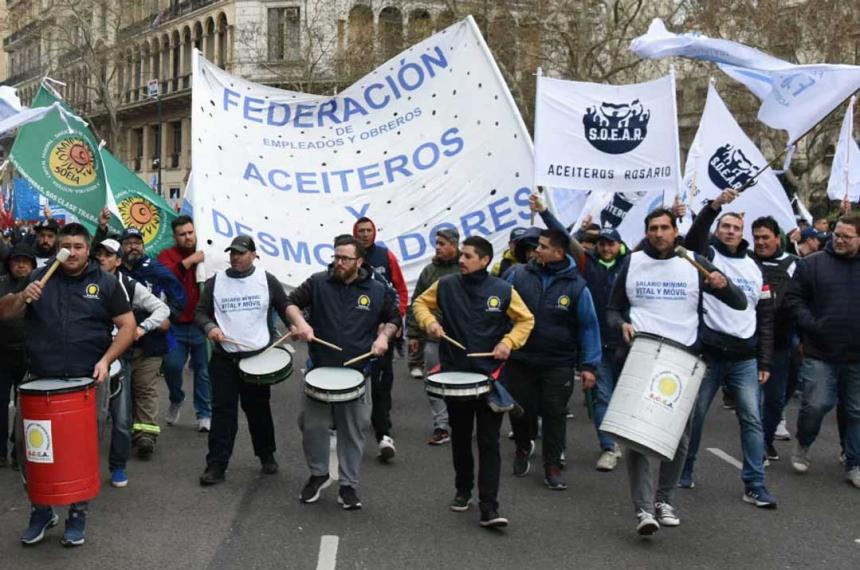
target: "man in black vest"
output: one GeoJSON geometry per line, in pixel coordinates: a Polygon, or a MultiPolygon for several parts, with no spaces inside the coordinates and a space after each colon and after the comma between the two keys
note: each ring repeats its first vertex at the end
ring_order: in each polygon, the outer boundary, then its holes
{"type": "Polygon", "coordinates": [[[526,412],[518,417],[510,415],[516,447],[513,466],[514,476],[523,477],[530,471],[532,455],[535,447],[530,428],[539,415],[543,421],[543,453],[545,484],[550,490],[565,490],[567,486],[561,475],[561,458],[566,442],[566,416],[567,404],[573,390],[575,367],[581,365],[583,388],[592,388],[596,382],[595,373],[601,360],[600,330],[591,295],[572,258],[568,253],[570,241],[565,231],[545,230],[540,233],[535,259],[513,267],[507,278],[534,316],[535,324],[526,344],[512,355],[503,372],[503,377],[512,396],[526,412]]]}
{"type": "MultiPolygon", "coordinates": [[[[388,293],[386,286],[372,277],[371,271],[363,266],[365,252],[360,242],[351,236],[338,236],[332,265],[328,270],[314,274],[292,292],[288,298],[287,315],[295,327],[295,338],[309,343],[308,370],[318,367],[342,367],[344,362],[369,351],[378,358],[389,350],[389,343],[400,325],[401,317],[392,295],[388,293]],[[342,348],[341,352],[311,341],[317,336],[342,348]],[[311,314],[308,321],[303,314],[306,309],[311,314]]],[[[340,487],[338,501],[345,510],[356,510],[363,507],[355,489],[359,483],[365,435],[370,419],[372,395],[368,389],[362,397],[348,402],[325,403],[304,397],[300,421],[304,454],[311,474],[300,494],[301,503],[317,502],[322,490],[331,484],[329,473],[330,443],[329,428],[333,423],[336,429],[340,487]]],[[[351,366],[366,373],[369,367],[364,360],[351,366]]]]}
{"type": "MultiPolygon", "coordinates": [[[[31,283],[21,292],[0,299],[0,320],[25,316],[27,328],[26,348],[30,378],[68,379],[90,377],[100,384],[109,378],[109,364],[122,356],[133,340],[135,323],[129,303],[122,292],[115,277],[103,271],[96,262],[90,260],[90,234],[83,225],[74,223],[65,225],[58,235],[59,247],[69,251],[70,255],[44,287],[39,281],[48,269],[35,270],[30,276],[31,283]],[[115,325],[118,331],[112,341],[111,332],[115,325]]],[[[29,526],[20,539],[24,545],[35,544],[43,539],[47,530],[59,522],[50,505],[32,505],[29,526]]],[[[86,502],[71,504],[62,543],[68,546],[84,545],[86,502]]]]}
{"type": "MultiPolygon", "coordinates": [[[[413,302],[413,311],[418,324],[433,338],[440,339],[447,334],[467,347],[465,352],[448,342],[440,343],[440,362],[442,371],[476,372],[490,376],[511,353],[525,344],[534,325],[534,318],[515,289],[509,283],[488,274],[487,268],[493,257],[492,245],[484,238],[473,236],[463,241],[460,258],[460,274],[444,276],[413,302]],[[493,352],[493,358],[468,358],[466,353],[493,352]],[[434,315],[441,310],[441,323],[434,315]]],[[[468,511],[474,480],[474,462],[471,445],[473,427],[477,422],[477,437],[479,457],[478,489],[481,527],[500,527],[508,525],[508,520],[498,514],[498,493],[500,466],[499,433],[503,415],[490,410],[485,397],[470,401],[447,401],[451,431],[451,439],[455,478],[456,496],[449,506],[454,512],[468,511]]]]}

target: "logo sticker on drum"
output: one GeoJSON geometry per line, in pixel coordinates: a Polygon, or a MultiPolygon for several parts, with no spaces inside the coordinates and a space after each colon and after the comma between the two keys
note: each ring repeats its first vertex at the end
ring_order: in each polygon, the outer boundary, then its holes
{"type": "Polygon", "coordinates": [[[30,420],[24,419],[24,435],[27,460],[34,463],[54,463],[54,453],[52,443],[52,437],[51,420],[30,420]]]}
{"type": "Polygon", "coordinates": [[[85,291],[84,298],[93,299],[99,299],[99,287],[96,283],[91,283],[86,286],[85,291]]]}
{"type": "Polygon", "coordinates": [[[492,312],[501,312],[501,300],[496,296],[490,296],[487,300],[487,311],[492,312]]]}
{"type": "Polygon", "coordinates": [[[367,311],[369,311],[371,302],[370,297],[366,295],[362,295],[358,297],[356,308],[367,311]]]}
{"type": "Polygon", "coordinates": [[[568,310],[570,305],[570,298],[566,295],[561,295],[557,301],[557,308],[561,309],[568,310]]]}
{"type": "Polygon", "coordinates": [[[646,394],[646,399],[656,403],[671,411],[674,411],[674,406],[680,398],[683,391],[683,387],[681,378],[673,372],[667,371],[661,371],[653,376],[651,380],[648,392],[646,394]]]}

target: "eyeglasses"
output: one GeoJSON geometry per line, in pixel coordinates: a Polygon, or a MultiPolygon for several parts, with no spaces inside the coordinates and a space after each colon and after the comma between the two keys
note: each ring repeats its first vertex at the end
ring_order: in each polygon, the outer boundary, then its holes
{"type": "Polygon", "coordinates": [[[347,263],[355,261],[359,258],[357,257],[353,257],[337,255],[333,255],[331,259],[332,259],[333,262],[338,263],[338,262],[343,263],[347,263]]]}
{"type": "Polygon", "coordinates": [[[851,236],[845,234],[834,232],[833,235],[834,239],[839,240],[849,241],[856,238],[860,237],[860,236],[856,235],[851,236]]]}

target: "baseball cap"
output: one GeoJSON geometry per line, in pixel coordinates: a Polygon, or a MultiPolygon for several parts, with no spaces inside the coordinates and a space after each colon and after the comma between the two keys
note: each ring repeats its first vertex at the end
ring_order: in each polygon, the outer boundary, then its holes
{"type": "Polygon", "coordinates": [[[123,232],[120,237],[119,241],[120,243],[128,239],[135,238],[139,239],[143,241],[143,234],[138,228],[134,227],[127,227],[123,232]]]}
{"type": "Polygon", "coordinates": [[[114,239],[105,239],[99,243],[97,247],[102,247],[110,253],[116,255],[120,257],[122,256],[122,250],[119,242],[114,239]]]}
{"type": "Polygon", "coordinates": [[[444,228],[437,231],[436,235],[454,244],[459,244],[460,235],[458,231],[454,228],[444,228]]]}
{"type": "Polygon", "coordinates": [[[255,253],[256,249],[254,240],[250,236],[244,235],[239,235],[233,239],[229,247],[225,249],[225,253],[232,250],[240,253],[244,253],[250,251],[255,253]]]}
{"type": "Polygon", "coordinates": [[[824,239],[825,236],[812,227],[807,227],[801,231],[801,241],[805,241],[811,238],[815,238],[820,240],[824,239]]]}
{"type": "Polygon", "coordinates": [[[41,231],[46,230],[58,233],[59,229],[58,223],[53,219],[47,219],[45,220],[40,220],[34,227],[34,231],[37,233],[41,231]]]}
{"type": "Polygon", "coordinates": [[[522,227],[517,227],[512,229],[509,236],[509,241],[516,241],[520,239],[526,233],[527,229],[522,227]]]}
{"type": "Polygon", "coordinates": [[[31,260],[35,265],[37,261],[32,247],[28,244],[24,242],[20,242],[12,247],[7,260],[10,261],[14,258],[21,257],[25,257],[31,260]]]}
{"type": "Polygon", "coordinates": [[[598,240],[604,239],[620,243],[622,241],[621,237],[619,233],[616,229],[608,228],[604,228],[599,232],[598,240]]]}

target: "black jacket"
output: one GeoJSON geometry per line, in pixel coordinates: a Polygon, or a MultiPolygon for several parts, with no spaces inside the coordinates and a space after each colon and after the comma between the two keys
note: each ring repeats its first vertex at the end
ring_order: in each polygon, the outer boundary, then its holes
{"type": "Polygon", "coordinates": [[[795,329],[795,322],[792,314],[787,305],[786,297],[791,279],[797,267],[797,257],[780,249],[771,258],[760,258],[753,252],[749,253],[752,258],[761,268],[765,282],[770,286],[773,304],[774,326],[774,348],[778,350],[786,350],[791,348],[795,329]]]}
{"type": "MultiPolygon", "coordinates": [[[[0,350],[5,351],[23,351],[26,334],[26,326],[24,317],[11,319],[0,322],[0,350]]],[[[0,297],[10,294],[14,294],[23,290],[29,282],[28,278],[16,279],[9,273],[4,275],[0,275],[0,297]]],[[[0,366],[4,366],[1,362],[0,366]]]]}
{"type": "Polygon", "coordinates": [[[604,265],[595,251],[586,252],[580,269],[590,291],[599,322],[602,345],[608,348],[617,348],[623,345],[622,335],[618,329],[609,326],[607,318],[607,307],[614,282],[621,271],[629,254],[627,247],[623,244],[621,253],[617,256],[611,266],[604,265]]]}
{"type": "Polygon", "coordinates": [[[802,338],[805,357],[843,364],[860,362],[860,304],[857,300],[858,286],[860,282],[860,254],[850,257],[840,256],[835,253],[831,242],[824,249],[799,260],[796,271],[789,285],[786,301],[795,318],[802,338]]]}

